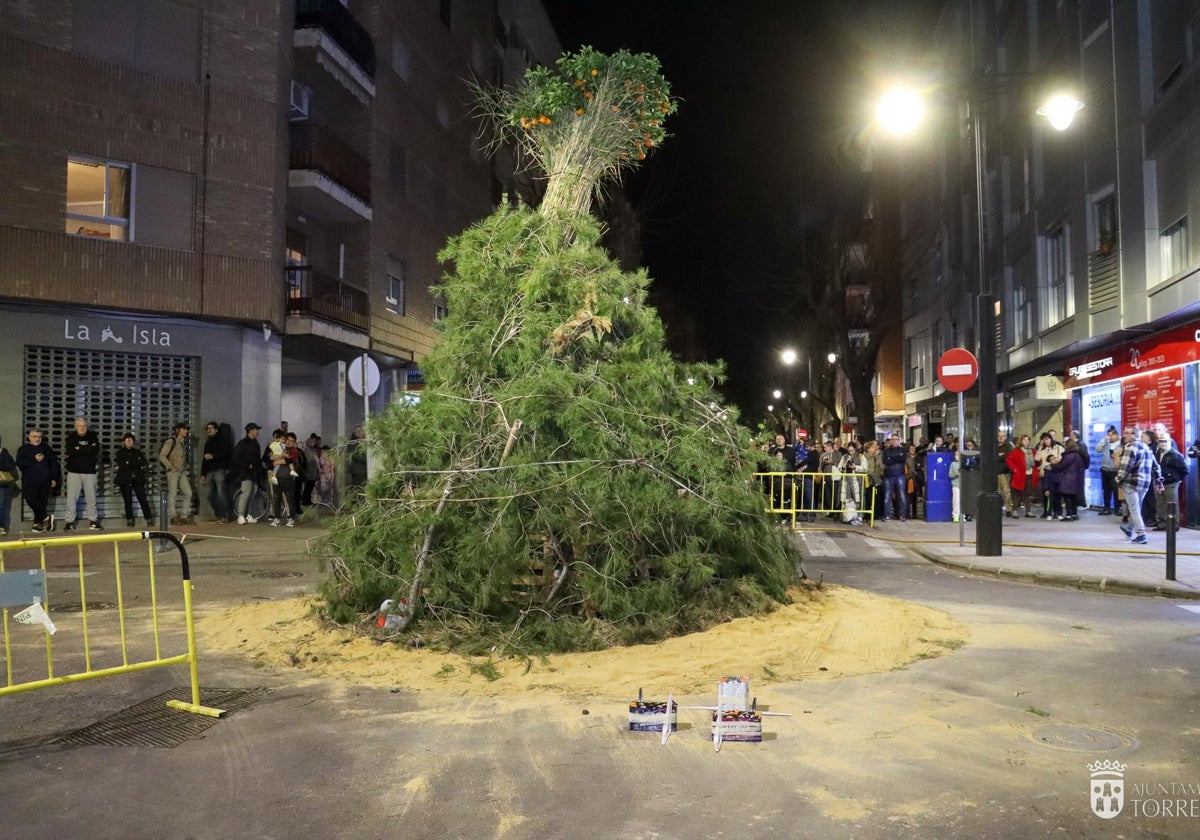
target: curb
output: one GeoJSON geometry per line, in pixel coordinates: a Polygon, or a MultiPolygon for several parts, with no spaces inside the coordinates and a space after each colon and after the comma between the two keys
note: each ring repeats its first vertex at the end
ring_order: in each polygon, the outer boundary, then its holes
{"type": "Polygon", "coordinates": [[[992,577],[1015,581],[1110,594],[1116,594],[1191,600],[1200,600],[1200,590],[1177,589],[1168,584],[1158,585],[1141,583],[1122,579],[1080,576],[1011,569],[950,559],[914,546],[913,551],[934,564],[980,576],[992,577]]]}

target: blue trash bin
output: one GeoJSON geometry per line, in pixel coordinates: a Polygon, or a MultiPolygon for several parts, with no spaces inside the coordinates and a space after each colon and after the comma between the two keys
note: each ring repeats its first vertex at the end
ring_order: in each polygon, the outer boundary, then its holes
{"type": "Polygon", "coordinates": [[[953,458],[953,453],[940,451],[926,453],[925,488],[925,519],[929,522],[950,522],[952,518],[952,486],[949,476],[949,465],[953,458]]]}

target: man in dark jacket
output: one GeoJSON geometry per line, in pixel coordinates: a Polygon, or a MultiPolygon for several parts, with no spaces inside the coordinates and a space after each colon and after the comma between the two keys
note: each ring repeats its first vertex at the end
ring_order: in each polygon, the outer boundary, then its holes
{"type": "Polygon", "coordinates": [[[67,434],[63,449],[66,472],[66,482],[65,515],[67,519],[65,530],[69,531],[76,528],[77,499],[82,490],[85,500],[84,514],[91,530],[101,530],[96,502],[97,476],[101,452],[99,439],[95,431],[89,429],[86,418],[76,417],[73,431],[67,434]]]}
{"type": "Polygon", "coordinates": [[[208,498],[214,514],[213,522],[233,522],[227,482],[232,454],[233,442],[221,434],[220,424],[216,421],[210,421],[206,426],[206,439],[203,450],[200,483],[208,486],[208,498]]]}
{"type": "Polygon", "coordinates": [[[1178,531],[1178,487],[1188,473],[1188,465],[1182,454],[1175,447],[1172,438],[1162,423],[1156,425],[1156,446],[1154,450],[1154,456],[1160,467],[1161,481],[1155,488],[1157,519],[1155,530],[1167,530],[1168,504],[1175,504],[1176,520],[1174,527],[1178,531]]]}
{"type": "Polygon", "coordinates": [[[884,498],[884,521],[890,521],[893,517],[893,493],[896,497],[898,505],[897,512],[899,521],[904,521],[904,515],[908,508],[905,470],[907,451],[902,444],[898,435],[892,435],[882,452],[881,458],[883,466],[884,498]]]}
{"type": "Polygon", "coordinates": [[[61,481],[59,460],[54,450],[44,439],[43,432],[36,427],[27,433],[28,442],[17,450],[15,461],[21,473],[21,492],[33,515],[33,531],[52,531],[54,527],[54,518],[48,509],[52,491],[61,481]]]}
{"type": "Polygon", "coordinates": [[[240,493],[237,497],[237,524],[242,525],[247,523],[247,508],[250,500],[257,488],[263,471],[261,447],[257,440],[261,426],[252,422],[245,425],[245,437],[234,446],[230,462],[234,480],[240,483],[240,493]]]}

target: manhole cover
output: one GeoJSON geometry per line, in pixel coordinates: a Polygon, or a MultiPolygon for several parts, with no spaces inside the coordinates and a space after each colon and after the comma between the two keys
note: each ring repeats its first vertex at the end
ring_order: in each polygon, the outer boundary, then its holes
{"type": "Polygon", "coordinates": [[[272,570],[258,570],[249,573],[251,577],[261,579],[281,579],[297,577],[303,577],[305,573],[296,571],[272,570]]]}
{"type": "Polygon", "coordinates": [[[1051,725],[1034,730],[1030,735],[1033,741],[1042,745],[1058,749],[1082,752],[1102,752],[1131,749],[1139,745],[1134,737],[1127,734],[1098,728],[1070,725],[1051,725]]]}
{"type": "MultiPolygon", "coordinates": [[[[66,613],[83,611],[83,605],[79,602],[62,604],[54,603],[52,606],[52,611],[66,613]]],[[[86,609],[89,611],[96,611],[116,608],[116,604],[108,602],[86,602],[86,609]]]]}
{"type": "MultiPolygon", "coordinates": [[[[218,718],[177,710],[166,705],[169,699],[191,703],[191,690],[187,687],[179,687],[114,714],[97,722],[55,739],[54,743],[77,746],[84,745],[149,747],[174,747],[202,733],[217,722],[218,718]]],[[[245,709],[270,693],[269,688],[231,689],[210,688],[201,690],[201,704],[234,712],[245,709]]]]}

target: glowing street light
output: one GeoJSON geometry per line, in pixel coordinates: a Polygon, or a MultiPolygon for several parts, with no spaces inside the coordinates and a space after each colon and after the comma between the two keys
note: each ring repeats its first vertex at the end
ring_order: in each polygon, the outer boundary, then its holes
{"type": "Polygon", "coordinates": [[[891,134],[901,136],[911,133],[922,121],[924,114],[924,104],[922,96],[914,89],[903,87],[897,87],[886,92],[877,105],[876,116],[879,123],[891,134]]]}
{"type": "Polygon", "coordinates": [[[1041,116],[1045,116],[1052,127],[1059,131],[1063,131],[1070,127],[1077,112],[1085,106],[1083,102],[1069,95],[1061,94],[1053,97],[1043,105],[1037,109],[1036,113],[1041,116]]]}

